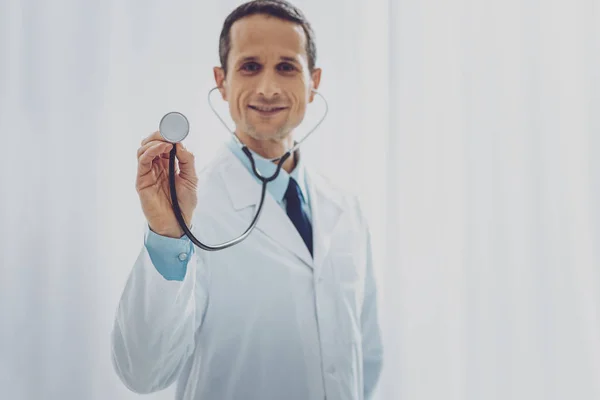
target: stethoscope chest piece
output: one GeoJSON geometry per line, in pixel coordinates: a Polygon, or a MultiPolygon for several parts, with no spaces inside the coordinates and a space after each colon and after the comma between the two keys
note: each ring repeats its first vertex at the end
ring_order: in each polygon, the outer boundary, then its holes
{"type": "Polygon", "coordinates": [[[182,114],[178,112],[168,112],[161,120],[159,126],[159,131],[162,137],[167,141],[171,143],[178,143],[184,140],[189,133],[189,128],[190,128],[188,119],[182,114]]]}

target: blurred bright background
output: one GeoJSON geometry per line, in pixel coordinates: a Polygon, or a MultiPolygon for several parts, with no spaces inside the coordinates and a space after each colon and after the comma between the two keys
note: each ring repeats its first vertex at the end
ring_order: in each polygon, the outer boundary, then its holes
{"type": "MultiPolygon", "coordinates": [[[[324,71],[320,90],[329,100],[330,115],[303,149],[307,161],[360,197],[372,228],[386,360],[377,398],[393,400],[600,400],[600,47],[600,3],[596,0],[451,0],[296,0],[317,33],[318,64],[324,71]]],[[[121,290],[143,243],[145,222],[135,188],[136,152],[142,139],[157,129],[161,116],[175,109],[189,116],[192,127],[186,144],[196,155],[199,169],[229,135],[209,109],[205,96],[213,85],[212,67],[218,64],[218,38],[224,18],[240,1],[80,1],[4,0],[0,2],[0,236],[0,399],[124,400],[141,398],[127,390],[111,368],[109,336],[121,290]]],[[[321,101],[314,101],[306,120],[314,121],[323,110],[321,101]]],[[[145,398],[171,400],[175,391],[170,389],[145,398]]],[[[222,100],[215,95],[215,103],[226,113],[222,100]]],[[[311,127],[305,124],[298,131],[299,136],[311,127]]]]}

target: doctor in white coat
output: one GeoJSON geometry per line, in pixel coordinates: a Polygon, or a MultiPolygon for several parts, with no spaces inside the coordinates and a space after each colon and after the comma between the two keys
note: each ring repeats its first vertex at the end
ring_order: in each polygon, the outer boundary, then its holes
{"type": "MultiPolygon", "coordinates": [[[[148,225],[143,246],[127,280],[119,303],[111,337],[113,365],[123,384],[136,393],[153,393],[176,383],[176,398],[194,400],[369,400],[376,386],[382,366],[382,351],[369,231],[357,200],[305,164],[299,151],[287,160],[276,180],[269,183],[264,208],[256,229],[241,243],[221,251],[209,252],[196,248],[179,227],[170,202],[168,179],[168,159],[171,145],[156,132],[144,139],[139,149],[136,187],[148,225]]],[[[292,147],[294,130],[300,123],[320,81],[321,70],[315,67],[316,51],[312,29],[300,11],[282,0],[256,0],[237,7],[224,22],[219,45],[221,66],[214,69],[215,81],[236,125],[236,135],[251,151],[264,177],[274,173],[277,164],[267,160],[280,156],[292,147]]],[[[208,244],[222,243],[238,236],[249,225],[258,204],[261,184],[251,171],[249,161],[232,139],[198,175],[195,170],[193,154],[178,142],[177,193],[185,221],[197,238],[208,244]]]]}

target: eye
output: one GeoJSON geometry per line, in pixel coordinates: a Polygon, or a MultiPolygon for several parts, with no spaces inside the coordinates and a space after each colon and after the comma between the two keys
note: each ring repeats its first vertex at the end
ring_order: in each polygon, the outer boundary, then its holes
{"type": "Polygon", "coordinates": [[[247,72],[255,72],[259,70],[260,69],[260,65],[258,63],[254,62],[249,62],[242,65],[241,70],[247,72]]]}
{"type": "Polygon", "coordinates": [[[278,70],[279,70],[283,72],[292,72],[296,70],[296,68],[293,64],[287,63],[282,63],[278,65],[278,70]]]}

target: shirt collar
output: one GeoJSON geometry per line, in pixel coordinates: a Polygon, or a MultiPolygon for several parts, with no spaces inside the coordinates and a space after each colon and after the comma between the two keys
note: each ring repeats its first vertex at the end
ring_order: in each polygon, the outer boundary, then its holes
{"type": "MultiPolygon", "coordinates": [[[[267,189],[278,203],[282,202],[289,183],[290,176],[295,179],[298,184],[305,202],[308,201],[305,178],[305,166],[299,153],[297,159],[297,164],[290,175],[282,168],[275,179],[267,184],[267,189]]],[[[227,142],[227,146],[249,171],[251,175],[257,182],[262,183],[255,175],[250,161],[235,139],[232,137],[227,142]]],[[[249,149],[254,159],[258,171],[265,177],[271,176],[277,170],[277,164],[266,159],[250,149],[249,149]]]]}

